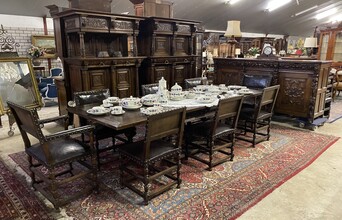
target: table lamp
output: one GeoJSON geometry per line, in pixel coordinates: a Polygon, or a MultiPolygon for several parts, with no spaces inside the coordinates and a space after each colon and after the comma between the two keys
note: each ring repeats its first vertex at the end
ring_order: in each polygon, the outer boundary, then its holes
{"type": "Polygon", "coordinates": [[[317,46],[317,38],[315,37],[308,37],[307,39],[306,37],[304,44],[304,48],[306,48],[308,57],[311,57],[313,52],[313,48],[316,48],[317,46]]]}
{"type": "Polygon", "coordinates": [[[234,20],[227,22],[227,29],[224,35],[226,37],[228,37],[228,42],[227,40],[228,46],[228,50],[227,57],[230,58],[234,58],[235,56],[235,48],[237,43],[238,43],[235,38],[236,37],[240,37],[242,36],[240,28],[240,21],[234,20]]]}
{"type": "Polygon", "coordinates": [[[241,49],[240,48],[236,48],[235,51],[235,55],[237,59],[240,54],[241,52],[241,49]]]}

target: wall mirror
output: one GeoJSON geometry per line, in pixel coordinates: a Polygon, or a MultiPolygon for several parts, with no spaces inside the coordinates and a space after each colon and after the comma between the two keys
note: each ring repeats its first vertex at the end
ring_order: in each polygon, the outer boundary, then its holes
{"type": "Polygon", "coordinates": [[[15,102],[15,103],[29,107],[42,107],[42,102],[41,97],[39,92],[31,61],[29,58],[17,57],[11,57],[9,58],[0,58],[0,115],[8,114],[8,107],[6,102],[9,101],[15,102]]]}

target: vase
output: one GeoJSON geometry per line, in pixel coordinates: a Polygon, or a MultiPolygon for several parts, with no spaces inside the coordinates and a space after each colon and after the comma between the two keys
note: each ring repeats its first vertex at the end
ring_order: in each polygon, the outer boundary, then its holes
{"type": "Polygon", "coordinates": [[[38,59],[32,59],[32,64],[35,66],[40,66],[41,65],[41,61],[38,59]]]}

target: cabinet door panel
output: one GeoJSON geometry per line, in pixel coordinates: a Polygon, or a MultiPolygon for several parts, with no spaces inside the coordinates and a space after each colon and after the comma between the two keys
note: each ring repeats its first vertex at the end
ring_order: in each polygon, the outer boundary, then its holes
{"type": "Polygon", "coordinates": [[[186,78],[190,78],[187,76],[189,75],[188,73],[189,69],[189,65],[185,64],[183,65],[176,65],[174,68],[174,83],[178,83],[180,86],[184,87],[184,81],[186,78]]]}
{"type": "Polygon", "coordinates": [[[125,97],[129,97],[130,95],[134,96],[135,95],[134,90],[134,78],[135,80],[134,74],[134,70],[131,69],[133,68],[118,68],[114,70],[114,72],[112,82],[112,87],[113,95],[121,98],[125,97]]]}
{"type": "Polygon", "coordinates": [[[161,66],[154,66],[153,69],[153,78],[152,82],[158,82],[161,78],[162,76],[167,82],[167,87],[170,88],[171,78],[171,67],[168,65],[165,65],[161,66]]]}
{"type": "Polygon", "coordinates": [[[109,69],[96,69],[94,70],[88,70],[89,81],[88,83],[85,79],[83,87],[87,89],[85,90],[89,90],[102,89],[109,88],[109,69]]]}
{"type": "Polygon", "coordinates": [[[279,72],[279,80],[280,88],[283,88],[279,92],[275,108],[276,108],[276,112],[291,115],[301,116],[304,117],[308,117],[310,102],[311,92],[312,78],[309,74],[303,73],[295,73],[279,72]]]}

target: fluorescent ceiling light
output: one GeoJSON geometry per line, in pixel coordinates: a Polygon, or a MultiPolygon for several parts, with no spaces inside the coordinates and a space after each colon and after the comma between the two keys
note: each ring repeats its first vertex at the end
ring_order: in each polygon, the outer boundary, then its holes
{"type": "Polygon", "coordinates": [[[230,4],[234,4],[238,2],[239,1],[241,0],[230,0],[229,2],[230,4]]]}
{"type": "Polygon", "coordinates": [[[334,22],[332,23],[342,21],[342,14],[338,14],[338,15],[332,17],[329,21],[330,22],[334,22]]]}
{"type": "Polygon", "coordinates": [[[273,0],[269,2],[267,7],[266,10],[270,12],[288,3],[292,1],[293,0],[273,0]]]}
{"type": "Polygon", "coordinates": [[[298,16],[312,10],[318,7],[318,5],[316,5],[314,6],[299,12],[295,14],[294,15],[294,16],[298,16]]]}
{"type": "Polygon", "coordinates": [[[240,1],[241,0],[228,0],[227,3],[232,5],[240,1]]]}
{"type": "Polygon", "coordinates": [[[332,15],[338,11],[336,10],[338,9],[334,8],[323,12],[316,15],[316,19],[318,20],[326,17],[332,15]]]}

